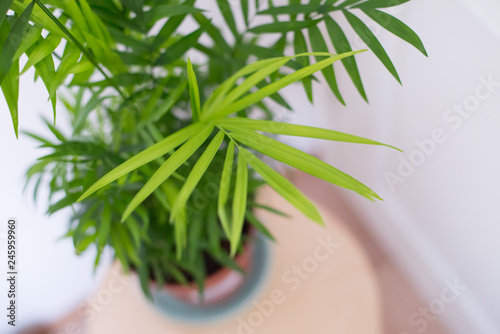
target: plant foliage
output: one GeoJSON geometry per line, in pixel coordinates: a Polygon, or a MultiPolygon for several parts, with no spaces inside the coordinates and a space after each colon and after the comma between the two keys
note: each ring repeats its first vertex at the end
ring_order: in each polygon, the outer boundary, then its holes
{"type": "Polygon", "coordinates": [[[213,0],[225,21],[217,24],[209,12],[198,7],[195,0],[138,0],[7,0],[0,3],[0,84],[10,110],[16,137],[19,125],[18,105],[20,76],[35,69],[35,80],[42,80],[53,106],[52,120],[45,122],[53,138],[27,133],[49,151],[28,170],[28,181],[33,180],[35,197],[40,184],[48,182],[50,189],[50,215],[66,207],[73,207],[75,213],[67,235],[72,239],[78,254],[93,246],[97,249],[96,266],[105,245],[110,245],[125,269],[136,268],[145,292],[149,293],[149,280],[151,276],[160,284],[167,280],[183,283],[194,281],[201,289],[207,273],[205,263],[207,256],[226,266],[239,270],[232,260],[245,241],[244,224],[249,223],[266,235],[273,238],[252,212],[257,207],[274,210],[255,202],[255,190],[265,182],[313,221],[322,224],[321,216],[315,207],[295,186],[264,162],[266,156],[357,193],[371,200],[380,198],[376,193],[352,177],[312,156],[275,140],[275,134],[374,145],[388,145],[341,132],[278,122],[272,110],[276,105],[291,109],[279,90],[300,81],[309,99],[313,102],[313,84],[320,73],[338,100],[344,104],[333,63],[342,63],[362,98],[368,101],[355,57],[361,51],[354,51],[334,13],[341,14],[354,31],[397,80],[401,81],[394,65],[375,35],[358,16],[363,15],[426,54],[422,41],[410,28],[383,10],[409,0],[311,0],[306,3],[294,0],[283,6],[275,6],[272,1],[242,1],[237,6],[226,0],[213,0]],[[56,105],[59,100],[71,117],[71,133],[65,136],[56,125],[56,105]],[[192,29],[187,32],[178,28],[188,20],[192,29]],[[187,54],[197,54],[198,61],[190,62],[187,54]],[[264,35],[276,36],[270,45],[264,35]],[[329,53],[329,42],[338,54],[329,53]]]}

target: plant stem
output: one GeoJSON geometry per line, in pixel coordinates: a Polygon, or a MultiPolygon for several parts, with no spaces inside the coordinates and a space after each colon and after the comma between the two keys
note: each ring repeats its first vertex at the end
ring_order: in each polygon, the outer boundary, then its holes
{"type": "Polygon", "coordinates": [[[117,84],[112,78],[108,76],[104,70],[96,60],[91,52],[84,47],[71,33],[52,13],[40,0],[34,0],[36,4],[40,7],[51,20],[64,32],[71,42],[75,44],[80,50],[88,59],[99,71],[105,78],[116,90],[123,99],[126,99],[127,97],[122,91],[117,84]]]}

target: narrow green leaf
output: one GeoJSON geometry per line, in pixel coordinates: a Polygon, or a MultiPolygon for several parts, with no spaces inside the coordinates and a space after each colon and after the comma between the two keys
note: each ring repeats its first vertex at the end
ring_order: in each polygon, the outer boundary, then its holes
{"type": "MultiPolygon", "coordinates": [[[[308,29],[312,50],[312,51],[319,52],[328,52],[328,47],[318,27],[315,26],[308,29]]],[[[341,103],[345,106],[345,102],[340,92],[337,82],[333,66],[330,66],[323,69],[322,73],[327,83],[334,94],[341,103]]],[[[315,61],[320,61],[325,58],[317,56],[315,61]]]]}
{"type": "Polygon", "coordinates": [[[343,12],[349,23],[355,31],[359,36],[374,53],[388,70],[395,78],[401,85],[401,81],[396,69],[393,64],[383,47],[370,29],[357,17],[351,13],[347,11],[343,11],[343,12]]]}
{"type": "Polygon", "coordinates": [[[141,287],[142,290],[147,299],[152,300],[153,300],[153,298],[151,292],[151,281],[149,268],[147,262],[142,262],[137,268],[139,276],[139,280],[141,287]]]}
{"type": "MultiPolygon", "coordinates": [[[[175,90],[170,93],[165,101],[158,106],[148,118],[149,121],[156,122],[173,107],[180,97],[185,90],[188,83],[188,81],[183,80],[175,89],[175,90]]],[[[139,124],[148,123],[145,121],[139,124]]]]}
{"type": "Polygon", "coordinates": [[[178,169],[184,162],[188,160],[205,141],[209,136],[213,129],[213,125],[204,125],[204,127],[195,135],[191,138],[166,160],[162,165],[135,196],[127,207],[122,217],[123,222],[134,210],[138,206],[156,189],[178,169]]]}
{"type": "Polygon", "coordinates": [[[263,67],[259,70],[249,77],[229,93],[222,103],[222,104],[218,107],[222,109],[229,105],[239,98],[271,74],[275,72],[281,68],[285,64],[289,61],[289,57],[285,58],[279,58],[275,60],[269,64],[263,67]]]}
{"type": "Polygon", "coordinates": [[[194,72],[192,64],[188,57],[188,63],[187,67],[188,71],[189,89],[191,106],[192,112],[193,121],[196,122],[200,119],[201,114],[200,97],[199,89],[197,81],[195,72],[194,72]]]}
{"type": "Polygon", "coordinates": [[[247,162],[244,155],[238,155],[237,169],[236,174],[236,179],[233,202],[232,211],[231,238],[230,237],[231,251],[231,256],[235,255],[238,249],[239,244],[245,219],[246,207],[248,192],[248,171],[247,162]]]}
{"type": "Polygon", "coordinates": [[[249,5],[248,0],[241,0],[242,11],[245,23],[245,26],[248,27],[249,23],[249,5]]]}
{"type": "MultiPolygon", "coordinates": [[[[158,33],[154,39],[152,47],[156,50],[163,45],[163,43],[169,39],[176,30],[183,22],[187,15],[178,15],[169,19],[164,25],[158,33]]],[[[193,7],[195,0],[186,0],[180,5],[186,6],[193,7]]]]}
{"type": "Polygon", "coordinates": [[[155,5],[152,9],[144,13],[146,23],[147,22],[155,22],[161,19],[168,17],[199,13],[203,13],[203,10],[196,8],[192,6],[184,5],[155,5]]]}
{"type": "Polygon", "coordinates": [[[0,25],[1,27],[6,17],[8,11],[13,1],[14,0],[2,0],[2,2],[0,2],[0,25]]]}
{"type": "Polygon", "coordinates": [[[275,208],[273,208],[269,206],[257,203],[251,203],[251,207],[253,208],[257,208],[262,209],[264,210],[280,216],[283,217],[287,218],[291,218],[291,216],[290,215],[279,210],[275,208]]]}
{"type": "Polygon", "coordinates": [[[231,185],[232,172],[234,159],[235,147],[235,143],[231,140],[228,147],[224,164],[220,183],[218,201],[218,215],[222,226],[225,233],[228,238],[230,237],[230,223],[227,214],[226,210],[226,206],[231,185]]]}
{"type": "MultiPolygon", "coordinates": [[[[42,80],[49,94],[50,94],[50,90],[52,85],[52,81],[55,76],[55,68],[53,58],[49,55],[42,60],[38,63],[34,65],[36,72],[42,80]]],[[[52,96],[51,100],[53,109],[53,115],[54,123],[55,125],[56,115],[57,93],[52,96]]]]}
{"type": "MultiPolygon", "coordinates": [[[[328,66],[331,66],[335,61],[366,51],[361,49],[361,51],[357,51],[345,53],[338,55],[332,56],[329,58],[292,73],[277,81],[237,101],[227,108],[223,110],[218,110],[213,113],[213,118],[221,118],[246,108],[277,92],[281,89],[328,66]]],[[[311,53],[311,55],[323,56],[323,53],[311,53]]]]}
{"type": "Polygon", "coordinates": [[[207,28],[203,26],[191,33],[183,37],[173,44],[163,53],[159,56],[156,62],[156,66],[161,66],[169,64],[185,55],[185,53],[193,47],[198,41],[200,37],[207,28]]]}
{"type": "Polygon", "coordinates": [[[259,131],[269,133],[301,137],[321,139],[342,142],[384,146],[392,148],[402,152],[401,150],[393,146],[385,144],[379,142],[349,134],[332,130],[314,127],[292,124],[266,120],[258,120],[246,118],[226,118],[221,120],[217,121],[217,125],[231,131],[235,129],[242,129],[259,131]]]}
{"type": "Polygon", "coordinates": [[[111,208],[109,204],[105,202],[101,218],[101,222],[99,226],[98,235],[98,247],[101,251],[104,248],[108,241],[109,235],[110,234],[112,221],[111,220],[111,208]]]}
{"type": "Polygon", "coordinates": [[[240,142],[266,155],[300,170],[326,181],[354,191],[363,196],[371,200],[375,198],[381,199],[378,195],[369,188],[349,175],[343,172],[313,156],[268,137],[252,131],[239,129],[236,131],[231,132],[231,137],[240,142]]]}
{"type": "Polygon", "coordinates": [[[8,74],[13,62],[14,57],[23,40],[25,34],[27,30],[29,24],[29,20],[31,16],[35,2],[33,0],[26,8],[19,17],[16,21],[11,30],[4,45],[0,55],[0,85],[8,74]]]}
{"type": "Polygon", "coordinates": [[[261,234],[265,236],[272,241],[275,242],[276,240],[272,234],[270,232],[254,214],[250,211],[249,210],[246,214],[246,218],[248,222],[258,230],[261,234]]]}
{"type": "MultiPolygon", "coordinates": [[[[58,25],[54,22],[53,22],[51,18],[47,16],[40,6],[35,6],[32,11],[30,20],[36,24],[40,24],[46,30],[52,33],[54,33],[64,37],[65,35],[58,25]]],[[[27,1],[21,1],[15,0],[10,7],[16,14],[20,15],[32,4],[27,1]]]]}
{"type": "MultiPolygon", "coordinates": [[[[351,6],[355,4],[362,3],[363,3],[367,0],[346,0],[341,3],[340,3],[338,7],[341,8],[345,8],[351,6]]],[[[332,2],[331,0],[330,2],[332,2]]]]}
{"type": "Polygon", "coordinates": [[[369,17],[383,27],[395,35],[412,45],[416,48],[426,56],[428,56],[424,45],[420,38],[412,29],[402,22],[396,18],[384,12],[376,10],[364,9],[363,8],[363,12],[369,17]]]}
{"type": "Polygon", "coordinates": [[[245,76],[255,72],[267,66],[280,60],[286,59],[288,57],[276,57],[278,58],[273,58],[261,60],[248,64],[221,84],[212,94],[207,100],[204,105],[204,113],[209,114],[211,113],[212,107],[220,105],[225,98],[227,94],[233,87],[239,79],[245,76]]]}
{"type": "MultiPolygon", "coordinates": [[[[294,48],[295,54],[300,54],[308,52],[307,44],[304,36],[301,31],[295,31],[294,36],[294,48]]],[[[302,82],[308,98],[311,103],[313,103],[312,81],[310,76],[307,76],[302,79],[302,82]]],[[[305,57],[301,57],[296,60],[304,69],[310,65],[310,61],[309,56],[305,57]]],[[[329,51],[327,50],[320,50],[323,51],[329,51]]],[[[318,51],[317,49],[313,51],[318,51]]]]}
{"type": "Polygon", "coordinates": [[[235,20],[232,12],[232,8],[228,0],[217,0],[217,4],[226,22],[234,37],[237,38],[239,35],[235,20]]]}
{"type": "Polygon", "coordinates": [[[288,180],[279,173],[267,165],[246,149],[240,148],[240,154],[243,154],[250,165],[266,182],[270,186],[286,200],[294,206],[306,216],[313,221],[323,225],[323,221],[319,212],[312,202],[305,196],[288,180]]]}
{"type": "Polygon", "coordinates": [[[192,168],[190,173],[182,187],[172,207],[171,219],[172,221],[185,206],[189,198],[197,185],[207,170],[208,167],[218,151],[225,135],[223,131],[220,131],[214,138],[192,168]]]}
{"type": "Polygon", "coordinates": [[[25,52],[39,40],[41,39],[42,27],[41,25],[30,26],[29,23],[25,34],[22,39],[22,41],[13,58],[13,60],[19,59],[25,52]]]}
{"type": "Polygon", "coordinates": [[[141,21],[143,20],[144,16],[144,11],[143,13],[144,5],[144,0],[121,0],[124,6],[128,8],[134,12],[140,20],[141,21]]]}
{"type": "Polygon", "coordinates": [[[198,23],[201,27],[206,27],[206,31],[208,35],[212,38],[216,47],[222,51],[230,54],[233,52],[233,48],[229,46],[225,38],[222,34],[219,28],[217,27],[208,19],[201,13],[193,14],[193,17],[198,23]]]}
{"type": "Polygon", "coordinates": [[[19,60],[16,60],[10,67],[10,69],[5,78],[1,84],[1,88],[9,108],[16,138],[18,138],[18,128],[19,124],[18,111],[19,89],[19,60]]]}
{"type": "MultiPolygon", "coordinates": [[[[333,45],[337,53],[343,53],[353,51],[346,36],[341,28],[336,21],[334,21],[330,16],[325,16],[325,21],[327,30],[333,45]]],[[[360,75],[355,57],[348,57],[341,60],[355,86],[358,91],[365,101],[369,102],[368,101],[366,94],[360,75]]]]}
{"type": "Polygon", "coordinates": [[[169,136],[162,141],[152,146],[131,158],[105,175],[98,181],[94,184],[80,197],[78,201],[82,200],[89,196],[96,191],[134,170],[166,154],[180,145],[194,135],[198,133],[202,129],[204,125],[200,123],[197,123],[182,129],[169,136]]]}
{"type": "Polygon", "coordinates": [[[125,223],[133,239],[136,248],[139,249],[141,244],[141,238],[140,234],[141,234],[139,227],[139,223],[134,216],[130,216],[126,219],[125,223]]]}
{"type": "Polygon", "coordinates": [[[411,1],[409,0],[369,0],[355,5],[351,8],[385,8],[394,7],[405,3],[411,1]]]}
{"type": "Polygon", "coordinates": [[[303,14],[322,13],[326,13],[335,10],[335,7],[315,4],[295,4],[293,5],[289,5],[271,8],[261,11],[256,14],[261,15],[290,15],[303,14]]]}
{"type": "Polygon", "coordinates": [[[64,82],[68,75],[70,75],[72,67],[76,65],[81,55],[80,51],[75,47],[68,52],[64,55],[57,69],[54,77],[51,81],[51,85],[49,95],[50,99],[55,95],[58,89],[64,82]]]}
{"type": "Polygon", "coordinates": [[[94,13],[86,0],[80,0],[79,3],[81,7],[83,16],[87,22],[91,33],[92,33],[100,40],[104,42],[111,42],[110,36],[99,17],[94,13]]]}
{"type": "Polygon", "coordinates": [[[319,19],[317,20],[295,21],[284,22],[286,21],[281,22],[277,22],[261,25],[250,29],[249,31],[256,34],[275,33],[285,33],[291,31],[296,31],[316,25],[323,20],[319,19]]]}
{"type": "Polygon", "coordinates": [[[37,44],[35,48],[32,49],[30,53],[29,58],[21,73],[21,74],[25,73],[28,69],[37,64],[48,56],[50,56],[57,47],[61,42],[61,37],[53,34],[49,34],[46,39],[44,39],[41,43],[37,44]]]}

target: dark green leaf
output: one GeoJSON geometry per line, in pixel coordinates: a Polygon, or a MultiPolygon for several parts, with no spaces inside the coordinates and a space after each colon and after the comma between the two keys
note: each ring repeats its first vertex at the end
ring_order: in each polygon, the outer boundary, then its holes
{"type": "MultiPolygon", "coordinates": [[[[317,52],[328,52],[328,48],[326,43],[318,27],[317,26],[309,28],[309,35],[311,43],[312,51],[317,52]]],[[[327,83],[334,94],[341,103],[345,106],[345,102],[339,90],[333,66],[329,66],[321,70],[324,76],[327,83]]],[[[316,56],[316,61],[322,61],[325,57],[316,56]]]]}
{"type": "Polygon", "coordinates": [[[197,45],[198,40],[205,30],[207,28],[202,26],[195,31],[183,37],[179,40],[170,46],[156,61],[156,65],[165,65],[170,63],[184,56],[186,52],[192,48],[196,43],[197,45]]]}
{"type": "Polygon", "coordinates": [[[111,208],[109,204],[110,203],[105,202],[104,207],[102,213],[101,221],[99,226],[98,235],[98,248],[102,250],[105,246],[107,244],[111,228],[112,221],[111,220],[111,208]]]}
{"type": "Polygon", "coordinates": [[[241,0],[242,11],[245,22],[245,26],[248,27],[249,23],[249,5],[248,0],[241,0]]]}
{"type": "Polygon", "coordinates": [[[148,22],[155,22],[163,18],[176,16],[183,15],[199,13],[203,12],[203,10],[196,8],[192,6],[182,5],[156,5],[150,10],[145,13],[145,20],[148,22]]]}
{"type": "MultiPolygon", "coordinates": [[[[385,8],[394,7],[405,3],[411,1],[409,0],[370,0],[363,2],[356,5],[351,8],[385,8]]],[[[360,1],[356,1],[354,2],[358,2],[360,1]]]]}
{"type": "Polygon", "coordinates": [[[267,24],[261,25],[250,29],[249,31],[256,34],[275,33],[285,33],[291,31],[296,31],[311,27],[316,25],[323,20],[319,19],[317,20],[298,21],[282,22],[278,22],[267,24]]]}
{"type": "Polygon", "coordinates": [[[315,4],[302,4],[298,5],[296,4],[294,5],[290,5],[271,8],[262,11],[257,14],[262,15],[287,15],[302,14],[321,13],[325,13],[336,9],[332,6],[327,6],[315,4]]]}
{"type": "MultiPolygon", "coordinates": [[[[333,45],[337,53],[343,53],[353,51],[346,36],[337,22],[327,15],[325,18],[326,27],[333,45]]],[[[365,101],[369,102],[368,101],[362,82],[355,57],[348,57],[341,60],[345,68],[358,91],[365,101]]]]}
{"type": "Polygon", "coordinates": [[[416,48],[426,56],[427,54],[425,47],[422,42],[419,36],[410,28],[405,24],[396,18],[384,12],[376,10],[364,9],[363,8],[363,12],[373,20],[392,33],[412,45],[416,48]]]}
{"type": "MultiPolygon", "coordinates": [[[[294,46],[295,54],[307,53],[308,49],[306,41],[304,36],[301,31],[295,31],[294,36],[294,46]]],[[[312,83],[311,76],[308,76],[304,78],[303,77],[302,82],[308,98],[311,103],[313,102],[312,83]]],[[[308,55],[304,57],[300,57],[296,60],[303,68],[310,65],[310,60],[308,55]]],[[[329,51],[327,50],[320,50],[323,51],[329,51]]],[[[319,50],[314,50],[317,51],[319,50]]]]}
{"type": "Polygon", "coordinates": [[[237,38],[239,35],[235,20],[233,15],[232,8],[228,0],[217,0],[217,4],[226,22],[234,37],[237,38]]]}
{"type": "Polygon", "coordinates": [[[13,1],[14,0],[2,0],[0,3],[0,25],[1,27],[5,19],[7,13],[13,1]]]}
{"type": "Polygon", "coordinates": [[[389,71],[401,85],[401,81],[398,74],[396,69],[393,64],[383,47],[370,29],[357,17],[351,13],[347,11],[342,11],[350,24],[358,35],[374,53],[389,71]]]}
{"type": "Polygon", "coordinates": [[[33,1],[26,8],[16,21],[11,30],[3,47],[1,51],[0,58],[0,85],[9,72],[10,68],[12,65],[14,57],[22,42],[26,32],[29,24],[29,20],[31,16],[35,2],[33,1]]]}
{"type": "Polygon", "coordinates": [[[16,137],[18,139],[18,127],[19,123],[18,114],[19,85],[19,60],[16,60],[10,67],[10,69],[1,85],[2,90],[8,106],[10,111],[12,121],[16,137]]]}

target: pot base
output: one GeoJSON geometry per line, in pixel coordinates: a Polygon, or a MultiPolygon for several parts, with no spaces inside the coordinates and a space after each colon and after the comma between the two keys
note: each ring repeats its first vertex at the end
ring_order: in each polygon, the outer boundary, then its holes
{"type": "Polygon", "coordinates": [[[234,294],[227,299],[215,305],[205,306],[194,306],[183,301],[177,298],[163,289],[154,289],[151,291],[153,298],[155,308],[169,316],[178,320],[193,323],[200,323],[216,321],[229,315],[249,303],[255,296],[263,285],[266,279],[269,267],[270,253],[269,241],[263,236],[258,233],[253,246],[253,250],[252,263],[249,269],[242,285],[234,294]]]}

